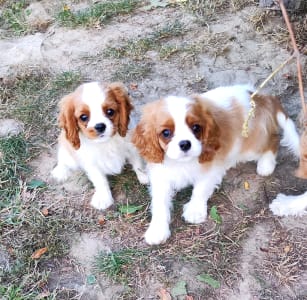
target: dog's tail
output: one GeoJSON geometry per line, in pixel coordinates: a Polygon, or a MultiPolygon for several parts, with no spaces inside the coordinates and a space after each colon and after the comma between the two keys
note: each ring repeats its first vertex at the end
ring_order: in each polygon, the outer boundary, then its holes
{"type": "Polygon", "coordinates": [[[300,153],[299,144],[300,146],[300,139],[295,125],[293,121],[283,112],[279,111],[277,114],[277,119],[278,125],[282,128],[283,132],[283,136],[281,140],[281,145],[285,146],[286,147],[297,157],[299,157],[300,153]]]}

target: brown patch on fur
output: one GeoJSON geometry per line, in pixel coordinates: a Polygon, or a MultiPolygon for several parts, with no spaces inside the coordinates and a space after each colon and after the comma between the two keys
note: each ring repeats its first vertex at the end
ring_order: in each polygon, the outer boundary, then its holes
{"type": "Polygon", "coordinates": [[[163,140],[160,143],[160,134],[166,127],[164,126],[172,126],[169,122],[171,119],[170,115],[163,109],[164,102],[163,100],[159,100],[154,102],[147,104],[143,107],[143,113],[140,121],[134,130],[132,136],[132,142],[137,148],[141,155],[146,161],[154,163],[162,163],[164,158],[164,152],[167,145],[167,141],[163,140]]]}
{"type": "Polygon", "coordinates": [[[242,148],[242,152],[255,151],[259,153],[263,153],[271,150],[274,154],[278,151],[279,143],[279,130],[277,121],[276,116],[279,111],[286,114],[283,109],[281,105],[278,97],[263,95],[257,95],[253,98],[256,104],[255,116],[250,120],[249,129],[249,137],[245,139],[242,148]]]}
{"type": "Polygon", "coordinates": [[[220,147],[220,142],[221,132],[220,128],[214,119],[211,113],[207,108],[205,104],[201,101],[202,100],[195,95],[195,104],[191,108],[186,120],[186,121],[191,129],[193,125],[198,124],[200,125],[201,129],[199,133],[194,135],[202,142],[202,152],[199,157],[199,162],[202,163],[207,162],[213,160],[214,157],[217,151],[220,147]]]}
{"type": "Polygon", "coordinates": [[[61,102],[60,103],[59,126],[64,129],[66,138],[72,145],[76,150],[80,148],[79,129],[78,122],[75,116],[76,103],[76,92],[74,92],[62,98],[61,102]]]}
{"type": "Polygon", "coordinates": [[[109,90],[108,91],[106,101],[103,107],[105,114],[107,109],[112,108],[115,112],[114,116],[110,117],[110,118],[113,123],[115,131],[117,130],[119,134],[123,137],[125,137],[128,129],[128,125],[130,120],[130,113],[133,108],[128,92],[126,88],[121,82],[115,82],[108,85],[109,90]]]}

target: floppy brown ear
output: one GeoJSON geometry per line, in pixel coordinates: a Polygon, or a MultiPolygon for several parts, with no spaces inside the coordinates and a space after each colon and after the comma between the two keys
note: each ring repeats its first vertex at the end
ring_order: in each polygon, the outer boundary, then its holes
{"type": "Polygon", "coordinates": [[[151,123],[144,121],[146,120],[141,120],[140,122],[133,131],[132,136],[132,142],[136,147],[141,155],[147,162],[158,163],[162,163],[164,157],[164,153],[160,145],[158,140],[158,136],[154,129],[154,124],[149,124],[151,123]]]}
{"type": "Polygon", "coordinates": [[[75,108],[73,94],[70,94],[66,96],[60,101],[60,103],[59,126],[64,129],[66,138],[72,145],[76,150],[80,148],[79,129],[78,125],[77,120],[74,114],[75,112],[75,108]]]}
{"type": "Polygon", "coordinates": [[[119,82],[114,82],[109,85],[109,87],[113,94],[119,107],[119,118],[117,126],[118,126],[118,130],[119,134],[123,137],[126,136],[130,119],[130,113],[133,108],[133,105],[131,104],[131,100],[129,96],[127,88],[121,83],[119,82]]]}
{"type": "Polygon", "coordinates": [[[202,148],[202,152],[200,156],[199,157],[199,162],[202,163],[213,160],[217,150],[220,148],[220,129],[216,122],[215,121],[213,115],[208,111],[203,108],[201,110],[201,118],[203,122],[203,127],[201,136],[202,148]]]}

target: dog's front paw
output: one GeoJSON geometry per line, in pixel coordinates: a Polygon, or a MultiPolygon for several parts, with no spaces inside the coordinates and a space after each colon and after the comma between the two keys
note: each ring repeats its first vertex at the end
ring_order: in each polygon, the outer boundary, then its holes
{"type": "Polygon", "coordinates": [[[276,161],[275,156],[271,152],[267,152],[258,160],[257,165],[257,174],[259,174],[261,176],[268,176],[272,174],[274,170],[276,165],[276,161]]]}
{"type": "Polygon", "coordinates": [[[304,198],[304,195],[298,196],[289,196],[282,194],[278,194],[277,196],[269,206],[274,215],[281,216],[301,216],[307,214],[305,210],[307,206],[307,194],[304,198]]]}
{"type": "Polygon", "coordinates": [[[101,210],[107,209],[109,207],[114,203],[112,196],[106,194],[98,191],[96,191],[92,197],[91,201],[91,205],[95,208],[101,210]]]}
{"type": "Polygon", "coordinates": [[[183,215],[182,215],[186,222],[194,224],[198,224],[203,222],[206,220],[207,216],[207,210],[202,204],[202,207],[198,206],[200,205],[195,205],[195,203],[188,203],[184,205],[183,211],[183,215]]]}
{"type": "Polygon", "coordinates": [[[157,245],[163,243],[169,238],[171,234],[168,224],[150,224],[150,225],[145,234],[145,240],[147,244],[152,245],[157,245]]]}
{"type": "Polygon", "coordinates": [[[59,165],[58,165],[51,171],[51,175],[53,179],[54,179],[58,182],[62,182],[67,180],[70,174],[70,170],[67,168],[63,167],[59,165]]]}

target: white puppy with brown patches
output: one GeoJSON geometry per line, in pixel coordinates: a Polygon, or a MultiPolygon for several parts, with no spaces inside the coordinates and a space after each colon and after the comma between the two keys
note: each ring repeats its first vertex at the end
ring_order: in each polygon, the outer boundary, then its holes
{"type": "Polygon", "coordinates": [[[148,181],[147,175],[143,170],[143,163],[135,147],[130,141],[130,137],[128,133],[128,125],[130,118],[130,113],[133,108],[127,89],[123,84],[119,83],[104,84],[96,82],[84,83],[72,93],[66,96],[61,100],[60,105],[59,125],[62,129],[59,139],[58,156],[58,161],[57,165],[52,172],[52,176],[58,181],[65,181],[73,171],[80,169],[84,171],[94,186],[95,192],[91,200],[91,205],[98,209],[105,209],[113,204],[113,199],[106,175],[119,174],[126,162],[130,163],[135,171],[139,181],[145,185],[148,181]]]}
{"type": "Polygon", "coordinates": [[[293,122],[286,115],[277,97],[269,96],[255,96],[256,105],[255,114],[249,123],[249,138],[242,137],[242,127],[250,109],[250,98],[252,90],[249,86],[241,85],[228,87],[221,87],[200,95],[189,97],[179,97],[171,96],[145,105],[141,119],[133,133],[132,140],[141,154],[148,163],[148,169],[151,188],[152,201],[151,205],[152,219],[144,237],[148,244],[158,244],[166,241],[170,235],[169,225],[171,218],[170,211],[173,192],[192,184],[193,189],[190,201],[183,208],[183,218],[190,223],[200,223],[205,221],[207,216],[207,201],[221,181],[227,170],[240,162],[257,160],[257,173],[263,176],[268,176],[273,172],[276,164],[276,156],[279,143],[278,126],[282,128],[284,132],[283,142],[294,152],[298,147],[298,135],[293,122]]]}

